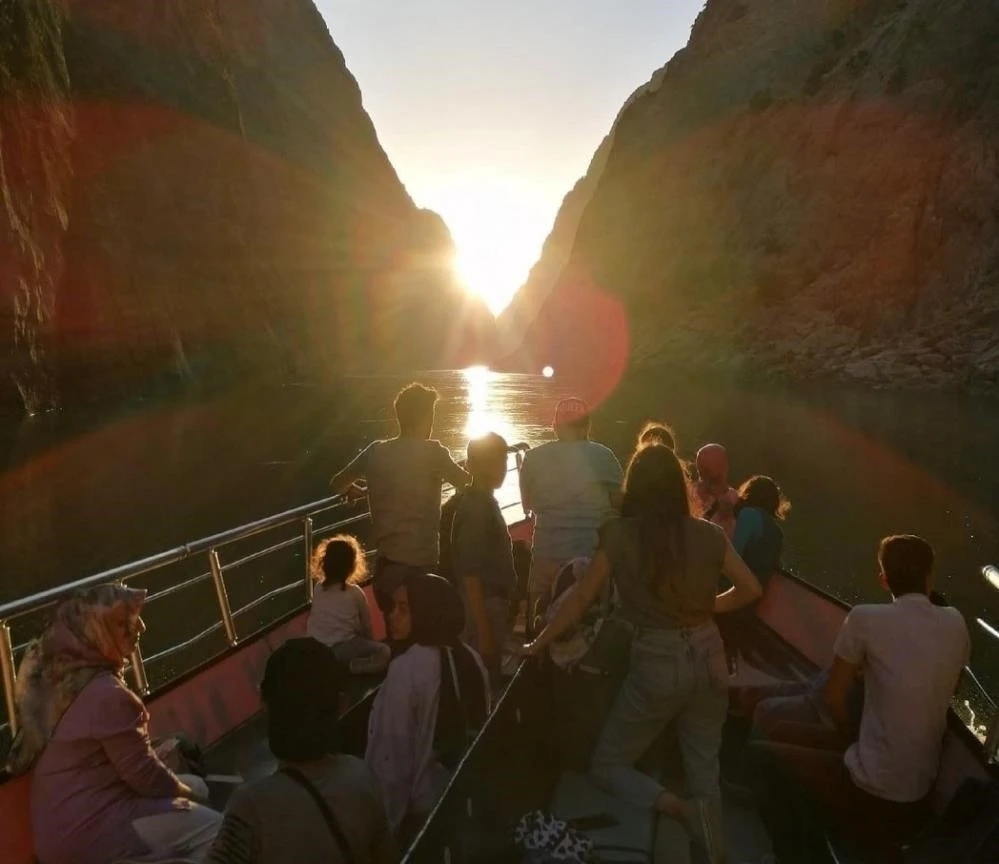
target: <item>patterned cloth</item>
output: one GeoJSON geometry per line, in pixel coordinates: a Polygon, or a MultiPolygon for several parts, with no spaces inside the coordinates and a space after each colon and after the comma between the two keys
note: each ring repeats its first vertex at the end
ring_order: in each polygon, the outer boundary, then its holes
{"type": "Polygon", "coordinates": [[[29,645],[18,672],[15,693],[19,730],[11,748],[7,769],[16,776],[30,771],[47,744],[62,717],[81,691],[99,674],[109,671],[120,676],[131,648],[130,634],[134,631],[147,592],[116,585],[104,585],[77,593],[57,607],[49,624],[40,637],[29,645]]]}

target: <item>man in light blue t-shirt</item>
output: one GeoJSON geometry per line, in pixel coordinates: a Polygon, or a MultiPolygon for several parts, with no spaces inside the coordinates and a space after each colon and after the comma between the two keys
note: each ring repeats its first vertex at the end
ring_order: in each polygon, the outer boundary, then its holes
{"type": "Polygon", "coordinates": [[[537,615],[544,613],[551,601],[554,580],[561,567],[574,558],[592,556],[597,544],[597,529],[619,508],[623,475],[620,463],[609,448],[589,440],[590,409],[582,399],[570,398],[558,402],[553,425],[556,439],[526,452],[520,474],[521,496],[524,510],[535,517],[532,560],[529,584],[529,623],[533,624],[537,615]]]}

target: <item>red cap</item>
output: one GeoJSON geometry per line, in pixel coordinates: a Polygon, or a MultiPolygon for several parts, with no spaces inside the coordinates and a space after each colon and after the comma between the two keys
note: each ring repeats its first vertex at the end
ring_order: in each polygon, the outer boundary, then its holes
{"type": "Polygon", "coordinates": [[[562,399],[556,406],[554,421],[554,426],[558,427],[576,422],[584,418],[589,415],[590,411],[589,407],[585,401],[578,398],[573,397],[562,399]]]}

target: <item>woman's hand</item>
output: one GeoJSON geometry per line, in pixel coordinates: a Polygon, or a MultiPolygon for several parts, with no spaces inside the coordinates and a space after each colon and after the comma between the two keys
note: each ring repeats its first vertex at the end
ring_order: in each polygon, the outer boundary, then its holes
{"type": "Polygon", "coordinates": [[[209,788],[204,779],[196,775],[188,774],[178,776],[181,786],[179,797],[186,798],[195,802],[207,804],[209,800],[210,794],[209,788]]]}

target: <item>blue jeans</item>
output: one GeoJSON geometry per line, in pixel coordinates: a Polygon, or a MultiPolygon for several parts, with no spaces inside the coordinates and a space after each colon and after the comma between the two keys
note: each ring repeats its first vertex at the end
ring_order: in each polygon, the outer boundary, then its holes
{"type": "Polygon", "coordinates": [[[728,706],[728,673],[723,643],[714,622],[696,628],[673,630],[637,629],[631,647],[630,667],[590,761],[592,775],[609,793],[651,810],[665,789],[658,781],[636,769],[635,764],[675,718],[688,794],[699,798],[719,795],[719,752],[728,706]]]}

